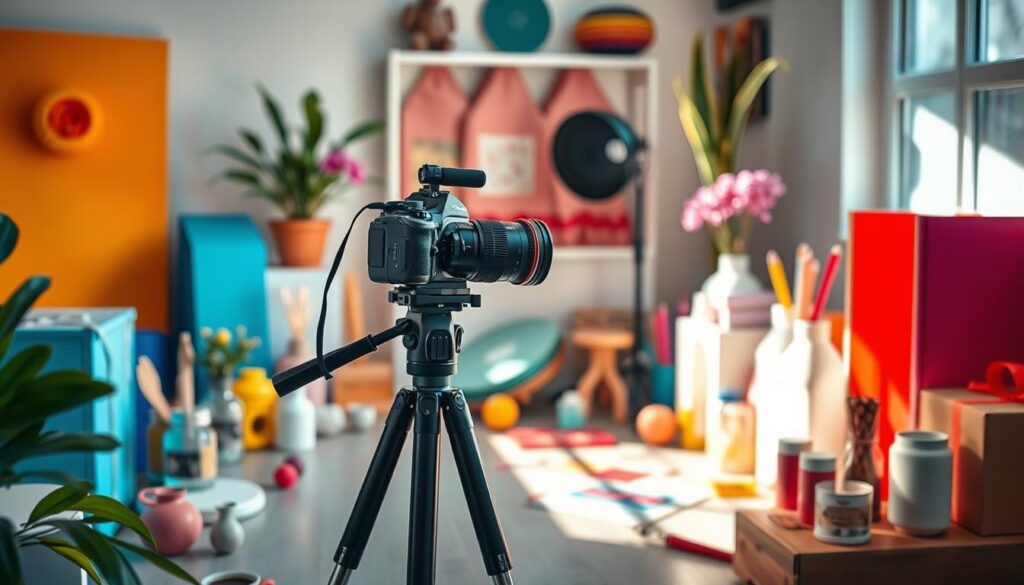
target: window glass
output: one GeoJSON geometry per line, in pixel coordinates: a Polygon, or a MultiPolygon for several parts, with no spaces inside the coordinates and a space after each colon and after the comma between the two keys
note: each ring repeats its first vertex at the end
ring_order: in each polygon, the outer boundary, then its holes
{"type": "Polygon", "coordinates": [[[976,194],[978,211],[985,215],[1024,215],[1024,87],[992,90],[978,92],[976,99],[976,194]]]}
{"type": "Polygon", "coordinates": [[[981,27],[979,61],[994,62],[1020,58],[1024,57],[1024,0],[982,0],[979,5],[980,13],[979,23],[981,27]]]}
{"type": "Polygon", "coordinates": [[[948,214],[956,211],[957,185],[957,149],[958,133],[954,118],[955,101],[952,93],[939,93],[904,100],[902,104],[902,120],[900,170],[900,207],[921,213],[948,214]]]}
{"type": "Polygon", "coordinates": [[[953,69],[956,62],[956,0],[906,0],[905,5],[903,32],[903,55],[902,72],[908,74],[940,71],[953,69]]]}

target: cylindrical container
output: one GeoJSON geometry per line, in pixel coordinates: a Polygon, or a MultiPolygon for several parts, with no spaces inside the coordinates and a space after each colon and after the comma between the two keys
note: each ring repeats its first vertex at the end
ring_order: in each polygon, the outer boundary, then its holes
{"type": "Polygon", "coordinates": [[[163,438],[166,431],[169,427],[168,423],[159,417],[155,411],[150,411],[149,423],[146,430],[147,444],[147,472],[150,479],[158,482],[162,480],[163,476],[163,438]]]}
{"type": "Polygon", "coordinates": [[[826,320],[810,321],[798,320],[793,323],[793,341],[782,355],[780,384],[785,391],[800,396],[796,403],[784,398],[783,403],[792,420],[808,423],[809,432],[800,432],[796,429],[788,429],[787,436],[810,436],[816,451],[832,453],[837,459],[844,455],[847,431],[847,391],[841,358],[831,342],[831,323],[826,320]],[[806,395],[806,414],[795,410],[805,408],[803,401],[806,395]]]}
{"type": "Polygon", "coordinates": [[[800,454],[811,450],[811,443],[810,439],[786,438],[778,439],[776,467],[778,472],[775,485],[776,491],[776,508],[793,511],[797,509],[798,492],[799,460],[800,454]]]}
{"type": "Polygon", "coordinates": [[[296,390],[289,395],[277,401],[277,410],[275,424],[275,444],[277,448],[286,451],[301,452],[313,450],[316,444],[316,412],[314,404],[309,399],[306,394],[306,386],[296,390]]]}
{"type": "Polygon", "coordinates": [[[728,474],[751,474],[754,470],[754,411],[750,404],[743,401],[742,394],[736,391],[724,390],[719,393],[722,406],[715,430],[721,436],[711,444],[713,450],[709,455],[712,464],[718,472],[728,474]]]}
{"type": "Polygon", "coordinates": [[[188,489],[201,489],[211,486],[217,476],[217,454],[216,435],[212,429],[210,411],[205,408],[197,408],[189,415],[181,409],[172,409],[170,425],[163,438],[164,464],[164,484],[170,487],[180,487],[188,489]]]}
{"type": "Polygon", "coordinates": [[[889,451],[889,491],[888,520],[898,530],[917,536],[934,536],[944,532],[950,524],[952,475],[952,453],[948,445],[948,436],[944,433],[932,431],[905,431],[897,434],[895,440],[889,451]]]}
{"type": "Polygon", "coordinates": [[[829,452],[813,452],[809,451],[799,454],[799,466],[797,503],[798,521],[802,526],[810,528],[814,526],[815,496],[815,486],[822,481],[835,481],[836,456],[829,452]]]}
{"type": "Polygon", "coordinates": [[[676,370],[674,365],[668,364],[653,363],[651,369],[651,380],[650,403],[659,404],[675,408],[675,376],[676,370]]]}
{"type": "Polygon", "coordinates": [[[817,539],[831,544],[854,545],[866,543],[870,538],[870,527],[872,511],[873,488],[870,484],[859,481],[847,481],[837,488],[836,481],[822,481],[815,485],[815,509],[813,534],[817,539]]]}
{"type": "MultiPolygon", "coordinates": [[[[780,402],[778,386],[780,374],[779,364],[782,354],[792,339],[792,326],[787,310],[780,304],[776,303],[771,306],[771,328],[756,348],[754,362],[754,377],[746,398],[755,409],[755,472],[757,481],[761,486],[768,487],[775,485],[777,473],[777,458],[779,441],[788,435],[787,424],[788,418],[780,415],[779,411],[790,406],[780,402]]],[[[796,468],[794,460],[794,472],[796,468]]]]}
{"type": "Polygon", "coordinates": [[[242,440],[243,407],[232,389],[232,380],[227,377],[219,377],[211,380],[210,388],[212,395],[211,411],[212,417],[212,425],[217,435],[218,455],[219,464],[232,464],[240,461],[244,453],[244,448],[242,440]]]}
{"type": "Polygon", "coordinates": [[[556,419],[558,428],[563,429],[577,429],[582,428],[585,424],[585,408],[582,400],[577,390],[566,390],[556,402],[556,419]]]}
{"type": "Polygon", "coordinates": [[[243,445],[246,450],[255,450],[267,448],[273,444],[275,436],[274,427],[274,417],[276,408],[277,396],[272,383],[263,368],[255,367],[247,367],[241,369],[239,378],[235,382],[233,389],[237,397],[243,402],[243,422],[242,429],[243,445]]]}

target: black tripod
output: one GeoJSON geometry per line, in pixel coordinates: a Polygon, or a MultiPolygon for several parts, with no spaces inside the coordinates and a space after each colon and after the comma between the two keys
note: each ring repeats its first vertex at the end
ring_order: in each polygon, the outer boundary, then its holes
{"type": "MultiPolygon", "coordinates": [[[[357,341],[324,356],[324,366],[333,370],[375,350],[380,344],[400,336],[407,351],[407,372],[413,376],[413,384],[398,393],[386,418],[385,426],[334,557],[335,565],[329,585],[345,585],[358,567],[410,428],[414,424],[413,461],[407,569],[407,584],[430,585],[434,584],[437,511],[440,421],[443,417],[486,570],[495,584],[511,585],[511,561],[485,478],[473,429],[473,422],[463,394],[449,383],[455,371],[463,333],[461,326],[452,324],[451,312],[480,305],[480,296],[471,293],[464,280],[454,280],[411,287],[399,287],[389,292],[389,302],[408,307],[407,316],[390,329],[357,341]]],[[[322,372],[318,361],[313,360],[274,377],[275,388],[283,395],[316,379],[322,372]]]]}

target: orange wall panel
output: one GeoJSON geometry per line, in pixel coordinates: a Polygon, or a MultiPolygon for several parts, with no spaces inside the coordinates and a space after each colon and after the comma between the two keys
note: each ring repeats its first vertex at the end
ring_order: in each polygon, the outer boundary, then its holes
{"type": "Polygon", "coordinates": [[[54,283],[38,305],[44,306],[135,306],[139,313],[139,327],[166,330],[168,321],[167,90],[167,44],[165,40],[21,30],[0,30],[0,210],[13,218],[22,230],[17,250],[0,271],[0,298],[5,298],[29,273],[50,275],[54,283]],[[34,134],[31,121],[34,104],[47,92],[72,87],[92,93],[102,113],[103,124],[96,140],[88,149],[72,154],[56,154],[44,148],[34,134]]]}

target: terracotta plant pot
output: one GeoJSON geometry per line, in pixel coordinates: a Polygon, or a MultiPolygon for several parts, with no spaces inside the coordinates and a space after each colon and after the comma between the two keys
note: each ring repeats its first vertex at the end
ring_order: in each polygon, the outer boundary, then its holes
{"type": "Polygon", "coordinates": [[[282,266],[295,267],[317,267],[321,266],[326,237],[331,225],[331,221],[324,219],[289,219],[287,220],[275,220],[270,222],[282,266]]]}

